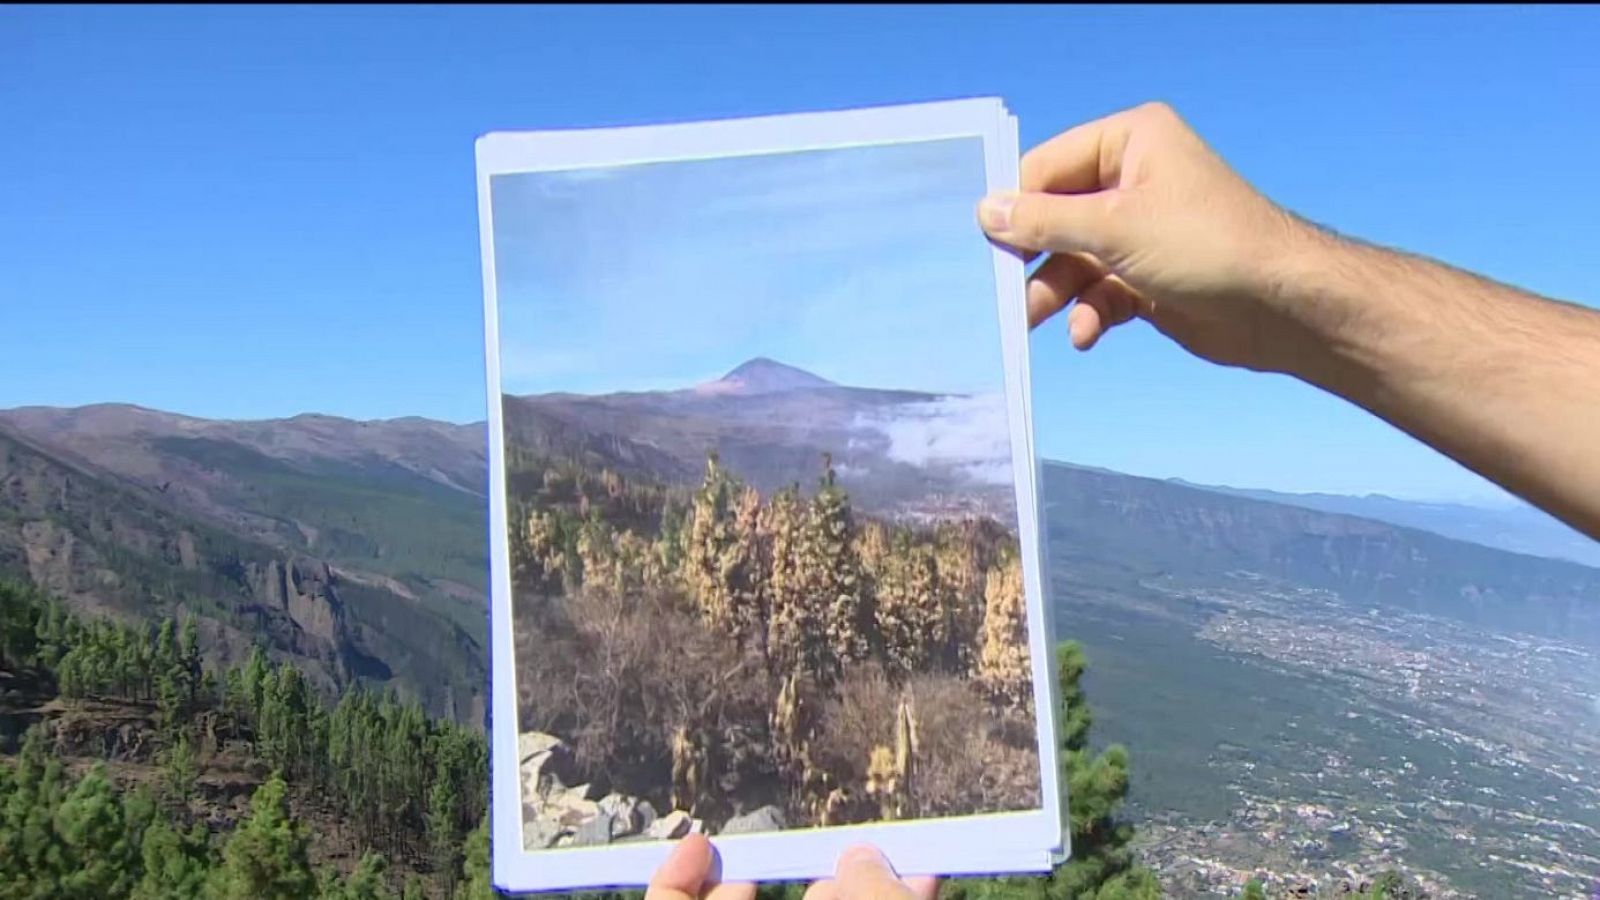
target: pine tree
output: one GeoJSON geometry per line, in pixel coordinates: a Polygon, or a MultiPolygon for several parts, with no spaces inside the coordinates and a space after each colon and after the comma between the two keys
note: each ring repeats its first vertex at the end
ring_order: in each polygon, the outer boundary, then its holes
{"type": "Polygon", "coordinates": [[[1135,864],[1128,844],[1132,836],[1132,828],[1115,820],[1115,813],[1127,793],[1128,758],[1125,749],[1114,744],[1096,757],[1089,752],[1090,713],[1080,684],[1085,665],[1081,646],[1072,641],[1059,645],[1058,694],[1058,718],[1062,723],[1061,779],[1068,786],[1072,857],[1044,878],[953,879],[941,885],[941,900],[1156,900],[1163,894],[1152,870],[1135,864]]]}
{"type": "Polygon", "coordinates": [[[298,668],[286,662],[261,676],[261,701],[258,709],[257,746],[268,762],[283,769],[291,777],[304,772],[311,748],[311,708],[316,702],[310,695],[310,690],[298,668]]]}
{"type": "Polygon", "coordinates": [[[857,531],[856,544],[856,553],[863,577],[869,583],[875,583],[883,577],[890,558],[892,544],[890,529],[882,523],[869,520],[861,524],[857,531]]]}
{"type": "Polygon", "coordinates": [[[1263,884],[1259,879],[1252,878],[1247,882],[1241,895],[1242,900],[1266,900],[1266,895],[1263,884]]]}
{"type": "Polygon", "coordinates": [[[173,803],[186,804],[192,795],[198,772],[198,762],[191,747],[186,730],[179,730],[175,739],[165,753],[164,766],[164,774],[169,798],[173,803]]]}
{"type": "MultiPolygon", "coordinates": [[[[240,691],[243,711],[252,729],[259,733],[258,720],[271,667],[266,655],[260,646],[255,646],[240,673],[240,691]]],[[[257,732],[253,737],[253,746],[259,748],[261,737],[257,732]]]]}
{"type": "Polygon", "coordinates": [[[242,730],[249,717],[249,702],[243,679],[243,670],[238,667],[231,667],[222,678],[221,697],[222,712],[225,718],[225,725],[229,737],[236,739],[242,734],[242,730]]]}
{"type": "Polygon", "coordinates": [[[440,759],[428,797],[426,826],[432,860],[436,872],[440,873],[441,885],[447,897],[453,890],[458,862],[458,836],[456,826],[457,816],[454,787],[451,782],[448,764],[444,759],[440,759]]]}
{"type": "Polygon", "coordinates": [[[1013,707],[1022,707],[1031,696],[1031,670],[1021,566],[1018,557],[1010,555],[988,573],[984,595],[985,605],[982,645],[979,662],[979,674],[985,686],[994,697],[1013,707]]]}
{"type": "Polygon", "coordinates": [[[392,900],[393,895],[389,892],[385,879],[388,861],[381,855],[367,851],[351,873],[341,884],[334,876],[321,894],[322,900],[392,900]]]}
{"type": "Polygon", "coordinates": [[[66,796],[67,789],[62,762],[49,750],[43,729],[35,724],[25,735],[15,766],[8,770],[0,767],[0,858],[20,886],[34,885],[39,889],[35,894],[17,893],[16,897],[51,897],[66,864],[62,843],[56,831],[55,818],[66,796]]]}
{"type": "Polygon", "coordinates": [[[486,814],[476,828],[469,834],[465,843],[462,871],[462,881],[455,893],[454,900],[497,900],[501,895],[493,886],[490,862],[490,847],[488,819],[486,814]]]}
{"type": "Polygon", "coordinates": [[[175,830],[169,823],[158,819],[145,830],[142,843],[143,870],[141,878],[131,894],[131,900],[190,900],[205,896],[204,890],[214,864],[204,824],[196,822],[188,834],[175,830]]]}
{"type": "Polygon", "coordinates": [[[55,666],[55,677],[58,690],[63,699],[72,700],[83,697],[85,692],[80,673],[79,657],[73,652],[66,652],[55,666]]]}
{"type": "Polygon", "coordinates": [[[517,555],[518,562],[517,581],[538,589],[550,589],[561,569],[555,558],[558,552],[555,546],[555,528],[550,527],[549,513],[534,510],[522,521],[522,542],[517,555]]]}
{"type": "Polygon", "coordinates": [[[176,627],[173,619],[167,618],[160,624],[151,665],[154,671],[154,681],[159,723],[164,734],[171,736],[184,719],[190,693],[187,678],[176,635],[176,627]]]}
{"type": "Polygon", "coordinates": [[[98,763],[74,787],[62,802],[55,818],[55,827],[61,843],[61,862],[58,892],[62,898],[97,898],[125,896],[131,891],[141,864],[139,841],[143,829],[130,828],[125,820],[123,803],[105,773],[103,763],[98,763]]]}
{"type": "MultiPolygon", "coordinates": [[[[57,603],[52,602],[47,604],[43,614],[38,617],[36,627],[35,657],[37,664],[48,669],[54,667],[66,652],[65,646],[67,635],[66,614],[57,603]]],[[[12,588],[20,592],[27,589],[12,588]]]]}
{"type": "Polygon", "coordinates": [[[731,628],[741,643],[754,644],[760,653],[765,654],[764,642],[770,611],[770,599],[768,595],[768,552],[762,523],[764,508],[759,494],[754,487],[747,485],[739,492],[733,518],[734,541],[723,564],[730,592],[731,628]]]}
{"type": "Polygon", "coordinates": [[[615,596],[623,594],[623,580],[616,556],[613,531],[601,517],[598,510],[593,510],[580,528],[577,543],[577,548],[584,584],[587,589],[615,596]]]}
{"type": "Polygon", "coordinates": [[[938,529],[935,542],[936,575],[951,613],[951,632],[952,664],[957,672],[971,672],[976,666],[980,647],[984,604],[985,575],[979,550],[973,536],[965,529],[947,523],[938,529]]]}
{"type": "Polygon", "coordinates": [[[1128,753],[1121,745],[1112,745],[1096,756],[1089,749],[1089,731],[1092,717],[1080,685],[1086,664],[1081,645],[1070,641],[1059,646],[1057,682],[1059,698],[1058,717],[1061,722],[1061,755],[1072,833],[1072,859],[1056,869],[1051,878],[1051,897],[1066,900],[1085,897],[1107,900],[1143,900],[1160,897],[1160,887],[1151,871],[1134,865],[1128,845],[1132,837],[1132,828],[1115,820],[1115,812],[1125,799],[1128,787],[1128,753]]]}
{"type": "Polygon", "coordinates": [[[178,646],[178,671],[182,691],[185,712],[193,710],[199,698],[203,673],[197,622],[193,616],[188,616],[185,620],[179,635],[178,646]]]}
{"type": "Polygon", "coordinates": [[[126,630],[117,627],[108,634],[109,642],[107,657],[110,661],[110,684],[108,692],[124,698],[132,697],[138,669],[138,649],[139,641],[130,638],[126,630]]]}
{"type": "Polygon", "coordinates": [[[806,581],[803,552],[806,510],[797,488],[791,486],[776,493],[766,509],[763,530],[769,560],[767,582],[769,613],[766,644],[770,671],[781,678],[795,677],[830,686],[837,673],[836,661],[832,654],[824,626],[823,609],[811,600],[806,581]]]}
{"type": "Polygon", "coordinates": [[[949,616],[938,581],[934,550],[930,545],[913,541],[907,532],[896,533],[874,590],[877,627],[884,656],[891,673],[902,678],[912,673],[928,670],[946,661],[951,641],[949,616]]]}
{"type": "Polygon", "coordinates": [[[820,608],[830,656],[818,674],[820,682],[831,685],[845,664],[865,659],[873,650],[873,613],[862,589],[859,567],[855,554],[853,514],[846,493],[838,486],[830,457],[824,455],[824,472],[819,482],[819,489],[808,508],[801,534],[799,554],[802,585],[807,600],[820,608]]]}
{"type": "Polygon", "coordinates": [[[740,486],[721,465],[715,452],[708,454],[706,473],[701,485],[694,495],[688,512],[683,571],[684,580],[706,621],[719,631],[732,636],[737,635],[734,607],[735,586],[733,582],[739,554],[739,540],[734,521],[734,505],[740,486]]]}
{"type": "Polygon", "coordinates": [[[257,790],[252,800],[252,815],[229,839],[223,853],[223,864],[216,871],[208,888],[210,895],[227,900],[301,900],[314,894],[316,883],[307,855],[308,840],[301,826],[290,817],[286,801],[286,786],[282,779],[275,776],[257,790]]]}

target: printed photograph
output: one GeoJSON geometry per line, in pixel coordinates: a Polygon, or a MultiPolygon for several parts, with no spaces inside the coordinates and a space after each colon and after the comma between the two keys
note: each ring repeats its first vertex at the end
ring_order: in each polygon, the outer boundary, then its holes
{"type": "Polygon", "coordinates": [[[978,137],[492,176],[491,187],[524,849],[529,851],[672,839],[692,831],[723,835],[1035,810],[1041,806],[1039,746],[992,252],[973,221],[973,204],[986,188],[982,141],[978,137]]]}

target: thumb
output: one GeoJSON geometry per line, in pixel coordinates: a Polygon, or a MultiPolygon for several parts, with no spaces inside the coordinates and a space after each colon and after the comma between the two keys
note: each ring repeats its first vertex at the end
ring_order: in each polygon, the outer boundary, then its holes
{"type": "Polygon", "coordinates": [[[702,834],[692,833],[681,840],[653,876],[646,891],[645,900],[693,900],[698,897],[711,872],[714,862],[714,856],[709,841],[702,834]]]}
{"type": "Polygon", "coordinates": [[[836,868],[836,890],[839,900],[917,900],[912,890],[898,878],[883,855],[873,847],[863,845],[850,848],[841,855],[836,868]]]}
{"type": "Polygon", "coordinates": [[[1114,256],[1122,244],[1121,227],[1112,212],[1112,191],[1077,194],[1005,191],[988,195],[979,203],[978,218],[986,234],[992,239],[1019,249],[1038,252],[1086,252],[1103,259],[1114,256]]]}

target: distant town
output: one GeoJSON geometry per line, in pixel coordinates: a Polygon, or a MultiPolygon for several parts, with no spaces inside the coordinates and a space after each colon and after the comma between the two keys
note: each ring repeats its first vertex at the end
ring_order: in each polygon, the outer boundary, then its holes
{"type": "Polygon", "coordinates": [[[1235,808],[1222,820],[1198,823],[1153,812],[1138,821],[1140,854],[1176,896],[1228,893],[1252,877],[1261,877],[1272,896],[1361,890],[1378,872],[1398,871],[1430,897],[1499,896],[1586,896],[1600,872],[1600,723],[1590,692],[1600,674],[1600,656],[1589,648],[1548,639],[1486,633],[1453,621],[1386,610],[1359,614],[1330,592],[1281,586],[1236,572],[1236,588],[1167,588],[1172,600],[1208,611],[1197,637],[1274,672],[1311,676],[1323,689],[1320,713],[1290,718],[1286,737],[1268,746],[1223,748],[1207,762],[1236,798],[1235,808]]]}

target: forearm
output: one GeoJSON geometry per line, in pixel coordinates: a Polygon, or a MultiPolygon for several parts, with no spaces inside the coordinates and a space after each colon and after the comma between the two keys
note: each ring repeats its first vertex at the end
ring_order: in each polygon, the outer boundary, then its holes
{"type": "Polygon", "coordinates": [[[1600,540],[1600,312],[1538,297],[1441,264],[1316,232],[1310,235],[1283,282],[1282,307],[1303,339],[1291,374],[1361,406],[1482,475],[1600,540]]]}

